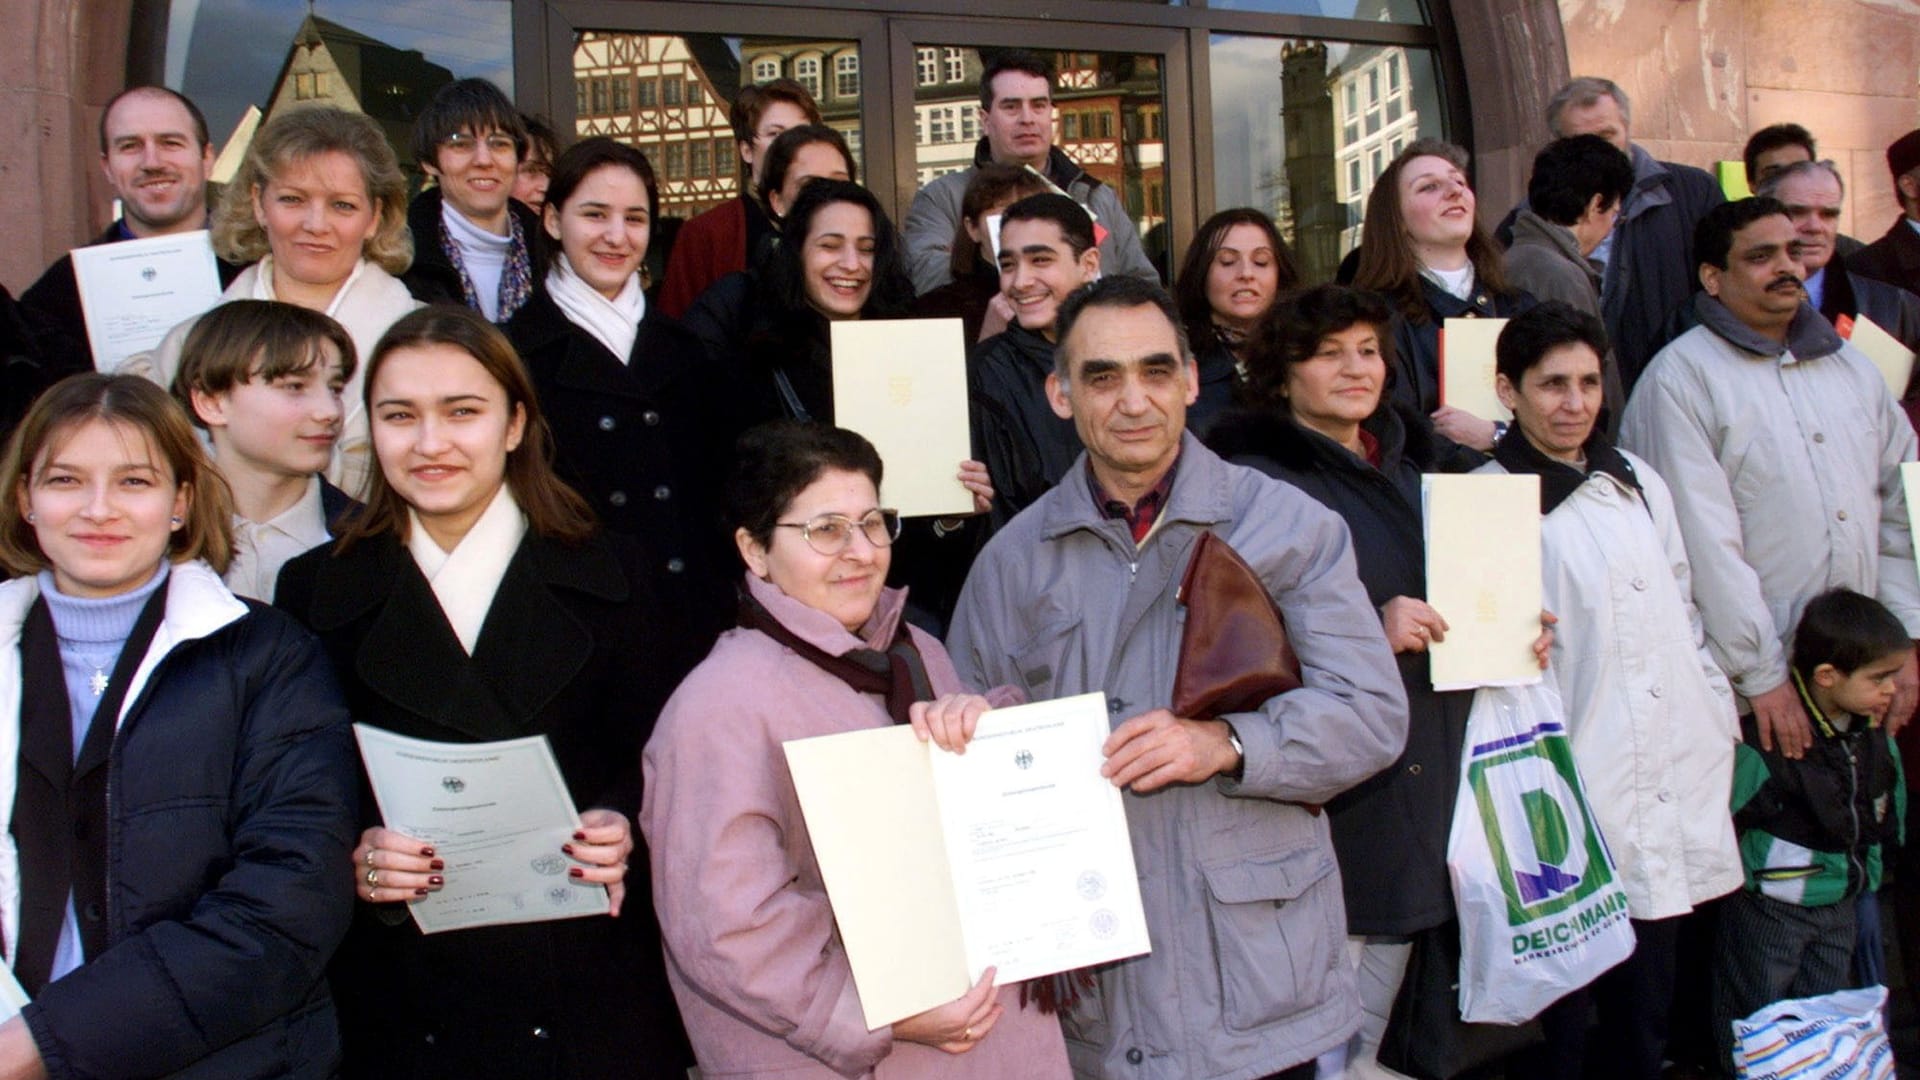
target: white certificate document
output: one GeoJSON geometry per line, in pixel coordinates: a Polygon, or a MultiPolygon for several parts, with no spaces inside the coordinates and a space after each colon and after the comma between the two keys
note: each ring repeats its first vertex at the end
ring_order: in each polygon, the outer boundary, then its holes
{"type": "Polygon", "coordinates": [[[446,864],[444,888],[408,905],[422,933],[606,914],[611,907],[605,886],[573,880],[566,871],[574,864],[561,851],[581,822],[544,735],[486,743],[445,743],[409,738],[363,724],[353,725],[362,756],[385,826],[432,845],[446,864]]]}
{"type": "Polygon", "coordinates": [[[30,999],[10,968],[5,963],[0,963],[0,1023],[3,1023],[21,1012],[24,1006],[30,999]]]}
{"type": "Polygon", "coordinates": [[[97,371],[116,372],[129,356],[155,348],[173,327],[216,306],[222,292],[209,232],[198,231],[81,247],[70,253],[97,371]]]}
{"type": "Polygon", "coordinates": [[[1431,681],[1436,690],[1528,685],[1541,681],[1542,673],[1531,647],[1540,634],[1543,590],[1539,476],[1476,473],[1467,475],[1426,475],[1422,477],[1428,602],[1449,623],[1444,640],[1430,645],[1431,681]]]}
{"type": "Polygon", "coordinates": [[[1914,555],[1916,562],[1916,569],[1920,571],[1920,525],[1915,519],[1920,516],[1920,462],[1903,462],[1900,467],[1900,472],[1910,528],[1910,535],[1914,540],[1914,555]]]}
{"type": "Polygon", "coordinates": [[[972,457],[964,330],[959,319],[842,320],[830,323],[835,423],[872,441],[886,465],[881,501],[905,517],[972,514],[974,496],[956,479],[960,463],[972,457]]]}
{"type": "Polygon", "coordinates": [[[1497,339],[1507,323],[1507,318],[1445,318],[1442,329],[1440,368],[1440,400],[1443,405],[1460,409],[1485,420],[1510,421],[1513,415],[1498,399],[1495,384],[1497,339]]]}
{"type": "Polygon", "coordinates": [[[987,712],[965,754],[957,756],[919,742],[904,724],[786,742],[789,767],[869,1026],[875,1029],[961,996],[989,965],[1000,985],[1150,952],[1121,793],[1098,774],[1109,723],[1104,695],[1097,693],[987,712]]]}

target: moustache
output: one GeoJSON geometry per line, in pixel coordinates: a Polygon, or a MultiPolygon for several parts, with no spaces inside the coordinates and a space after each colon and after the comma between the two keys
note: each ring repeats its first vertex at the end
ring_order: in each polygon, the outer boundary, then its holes
{"type": "Polygon", "coordinates": [[[1801,280],[1789,274],[1783,274],[1775,279],[1767,288],[1768,292],[1783,289],[1790,289],[1797,292],[1802,290],[1804,286],[1801,280]]]}

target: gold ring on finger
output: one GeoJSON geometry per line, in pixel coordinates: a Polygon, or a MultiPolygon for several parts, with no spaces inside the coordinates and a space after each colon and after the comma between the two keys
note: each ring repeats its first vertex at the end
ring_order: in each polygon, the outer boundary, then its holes
{"type": "Polygon", "coordinates": [[[367,871],[364,877],[365,882],[370,890],[379,887],[378,870],[370,866],[367,871]]]}
{"type": "Polygon", "coordinates": [[[966,1041],[970,1042],[974,1040],[974,1036],[972,1028],[969,1026],[965,1028],[963,1039],[966,1041]]]}
{"type": "Polygon", "coordinates": [[[365,856],[365,864],[369,870],[374,869],[374,863],[375,849],[369,847],[365,856]]]}

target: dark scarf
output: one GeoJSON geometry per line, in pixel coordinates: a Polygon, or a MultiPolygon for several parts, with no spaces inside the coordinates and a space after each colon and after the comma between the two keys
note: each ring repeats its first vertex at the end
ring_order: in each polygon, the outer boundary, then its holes
{"type": "Polygon", "coordinates": [[[1527,440],[1518,423],[1509,427],[1508,432],[1494,448],[1493,458],[1511,474],[1538,475],[1541,480],[1541,514],[1548,515],[1585,483],[1591,472],[1604,472],[1639,494],[1643,491],[1631,464],[1610,442],[1598,424],[1583,447],[1588,466],[1588,472],[1547,456],[1527,440]]]}
{"type": "Polygon", "coordinates": [[[889,714],[896,725],[909,723],[909,706],[918,701],[929,701],[935,696],[922,658],[911,637],[906,620],[900,620],[893,638],[884,651],[860,647],[836,656],[803,639],[788,628],[745,590],[739,594],[738,625],[760,631],[859,692],[884,694],[889,714]]]}
{"type": "MultiPolygon", "coordinates": [[[[529,246],[524,228],[518,218],[510,212],[508,216],[512,240],[500,279],[497,298],[499,314],[495,325],[504,325],[531,295],[533,279],[529,246]]],[[[440,239],[443,252],[460,277],[465,305],[476,311],[482,310],[472,281],[465,267],[458,243],[454,240],[443,219],[440,223],[440,239]]]]}

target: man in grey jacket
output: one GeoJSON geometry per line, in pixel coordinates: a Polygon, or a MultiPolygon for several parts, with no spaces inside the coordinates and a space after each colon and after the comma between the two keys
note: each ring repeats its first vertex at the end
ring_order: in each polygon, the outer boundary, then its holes
{"type": "Polygon", "coordinates": [[[1089,175],[1052,143],[1054,68],[1043,56],[1022,49],[990,54],[981,76],[981,137],[972,167],[934,179],[916,194],[903,227],[910,273],[918,295],[951,282],[950,251],[960,228],[965,190],[982,165],[994,163],[1033,168],[1092,214],[1104,273],[1158,281],[1158,273],[1143,251],[1136,227],[1115,190],[1089,175]]]}
{"type": "Polygon", "coordinates": [[[1153,952],[1098,970],[1092,988],[1062,1016],[1076,1075],[1144,1080],[1312,1076],[1315,1056],[1344,1042],[1360,1021],[1352,971],[1345,958],[1342,894],[1327,822],[1316,807],[1395,761],[1406,740],[1407,703],[1380,621],[1356,575],[1350,539],[1340,518],[1288,485],[1224,462],[1184,431],[1185,409],[1198,396],[1197,372],[1171,300],[1156,285],[1110,277],[1071,297],[1058,316],[1060,348],[1046,391],[1056,414],[1072,420],[1087,451],[1055,487],[998,533],[980,554],[958,603],[948,647],[968,685],[1018,684],[1035,700],[1104,690],[1114,722],[1103,773],[1123,790],[1153,952]],[[1184,617],[1176,594],[1196,541],[1207,530],[1225,540],[1253,567],[1284,614],[1306,684],[1251,711],[1198,720],[1169,712],[1184,617]]]}
{"type": "MultiPolygon", "coordinates": [[[[1797,759],[1811,742],[1811,729],[1788,670],[1786,644],[1808,600],[1841,585],[1878,598],[1920,638],[1920,590],[1899,466],[1916,458],[1916,436],[1875,367],[1805,300],[1795,229],[1782,202],[1762,197],[1721,205],[1704,217],[1694,237],[1703,292],[1693,301],[1699,323],[1657,354],[1630,400],[1622,426],[1621,444],[1646,459],[1669,484],[1693,569],[1693,592],[1713,655],[1754,714],[1763,747],[1797,759]]],[[[1915,665],[1910,659],[1887,724],[1896,729],[1914,709],[1915,665]]]]}

